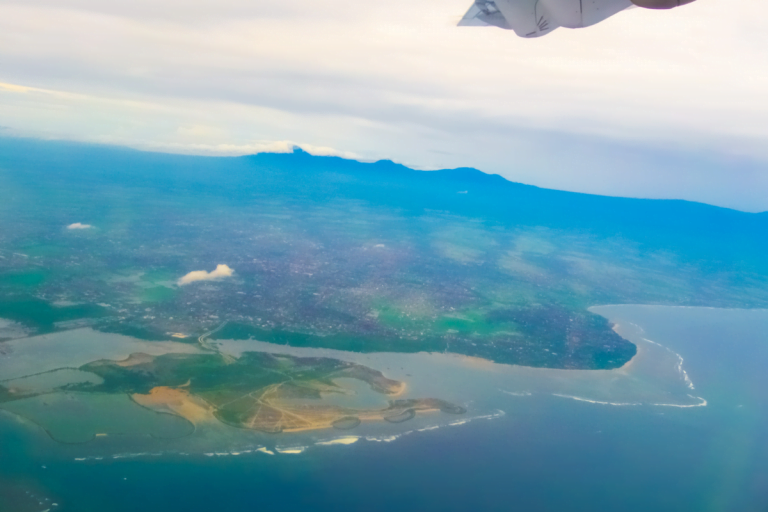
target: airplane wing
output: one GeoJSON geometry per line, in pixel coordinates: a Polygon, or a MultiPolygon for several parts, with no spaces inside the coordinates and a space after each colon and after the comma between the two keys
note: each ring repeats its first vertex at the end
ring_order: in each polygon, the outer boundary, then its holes
{"type": "Polygon", "coordinates": [[[632,6],[632,0],[476,0],[459,24],[459,26],[481,26],[488,25],[512,30],[520,37],[531,38],[544,36],[559,27],[576,28],[586,27],[602,21],[615,14],[632,6]]]}
{"type": "Polygon", "coordinates": [[[457,25],[462,26],[494,26],[509,30],[511,27],[499,10],[493,0],[477,0],[457,25]]]}

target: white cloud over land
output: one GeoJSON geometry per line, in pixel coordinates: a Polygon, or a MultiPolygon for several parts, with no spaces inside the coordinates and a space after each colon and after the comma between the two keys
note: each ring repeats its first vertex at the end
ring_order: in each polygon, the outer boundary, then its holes
{"type": "Polygon", "coordinates": [[[181,286],[192,283],[192,282],[201,281],[216,280],[231,277],[235,271],[224,264],[218,264],[216,269],[210,272],[207,272],[203,270],[195,271],[190,272],[178,280],[178,284],[181,286]]]}
{"type": "Polygon", "coordinates": [[[89,229],[93,227],[92,225],[80,223],[81,222],[76,222],[78,223],[74,223],[67,226],[67,229],[72,230],[76,230],[89,229]]]}

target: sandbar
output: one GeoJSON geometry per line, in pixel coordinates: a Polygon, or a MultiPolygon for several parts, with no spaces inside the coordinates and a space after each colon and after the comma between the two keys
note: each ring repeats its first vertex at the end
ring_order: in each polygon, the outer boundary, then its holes
{"type": "Polygon", "coordinates": [[[213,414],[214,408],[202,399],[189,393],[186,390],[162,386],[153,388],[148,395],[136,394],[132,395],[132,399],[138,404],[153,410],[165,412],[170,412],[186,419],[196,425],[209,422],[218,422],[213,414]]]}

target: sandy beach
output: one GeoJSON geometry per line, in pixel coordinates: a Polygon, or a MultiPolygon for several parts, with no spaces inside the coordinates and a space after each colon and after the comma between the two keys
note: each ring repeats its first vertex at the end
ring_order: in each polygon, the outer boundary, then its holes
{"type": "Polygon", "coordinates": [[[135,394],[131,396],[134,401],[143,406],[154,410],[176,414],[188,420],[197,426],[202,423],[219,422],[213,415],[214,409],[201,398],[191,395],[185,390],[167,387],[156,387],[151,390],[149,394],[144,395],[140,394],[135,394]]]}

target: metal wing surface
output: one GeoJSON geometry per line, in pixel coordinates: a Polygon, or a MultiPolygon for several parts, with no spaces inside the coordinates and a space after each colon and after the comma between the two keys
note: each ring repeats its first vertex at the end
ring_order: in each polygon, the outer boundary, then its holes
{"type": "Polygon", "coordinates": [[[459,24],[459,26],[493,26],[513,30],[518,36],[528,38],[541,37],[560,27],[573,28],[581,28],[596,24],[632,6],[632,0],[476,0],[459,24]]]}

